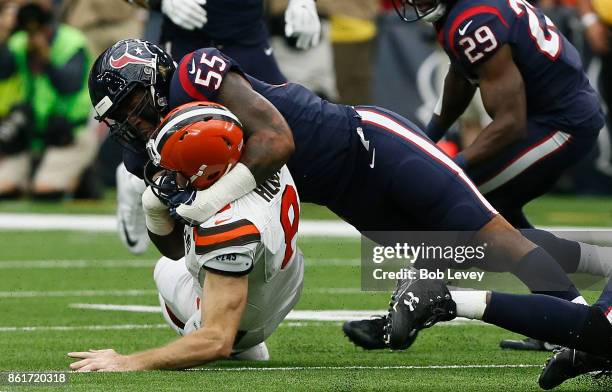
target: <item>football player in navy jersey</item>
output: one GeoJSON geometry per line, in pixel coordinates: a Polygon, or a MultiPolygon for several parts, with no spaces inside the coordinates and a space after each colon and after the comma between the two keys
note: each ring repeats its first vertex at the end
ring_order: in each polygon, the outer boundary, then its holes
{"type": "MultiPolygon", "coordinates": [[[[176,65],[165,52],[155,45],[139,40],[118,41],[95,61],[89,80],[90,95],[99,120],[108,122],[112,134],[126,146],[124,163],[132,173],[142,176],[147,157],[145,144],[165,113],[170,109],[188,102],[206,100],[218,102],[229,108],[242,122],[246,141],[240,162],[212,186],[189,197],[189,202],[174,206],[176,215],[193,226],[204,222],[227,204],[251,191],[286,163],[294,178],[302,200],[326,206],[366,235],[374,231],[440,230],[477,232],[478,239],[494,245],[506,254],[504,269],[514,272],[533,292],[553,295],[569,301],[585,302],[564,272],[586,271],[605,276],[611,265],[612,257],[603,261],[590,245],[559,239],[546,232],[534,231],[529,235],[555,253],[554,258],[511,226],[482,196],[460,168],[434,145],[414,124],[394,113],[378,107],[337,105],[323,100],[307,89],[297,84],[270,85],[245,74],[237,63],[214,48],[201,49],[187,55],[176,65]]],[[[384,243],[386,238],[373,238],[384,243]]]]}
{"type": "MultiPolygon", "coordinates": [[[[125,0],[145,8],[162,12],[164,18],[161,28],[160,42],[167,52],[178,59],[191,52],[202,47],[216,47],[226,54],[239,61],[248,73],[269,83],[282,83],[286,81],[277,64],[268,41],[269,37],[265,22],[263,0],[125,0]]],[[[290,0],[285,13],[285,34],[296,41],[296,48],[307,49],[318,44],[320,35],[320,23],[316,9],[315,0],[290,0]]]]}
{"type": "Polygon", "coordinates": [[[519,228],[531,227],[521,210],[525,204],[548,191],[566,169],[577,162],[591,150],[604,123],[604,118],[598,95],[589,83],[578,52],[543,12],[525,0],[418,0],[414,1],[394,0],[393,3],[401,18],[407,21],[422,20],[433,23],[439,41],[450,59],[450,68],[445,80],[443,93],[425,133],[434,141],[438,141],[463,112],[479,87],[485,108],[493,120],[480,134],[473,143],[453,159],[464,170],[481,191],[510,223],[519,228]]]}
{"type": "MultiPolygon", "coordinates": [[[[428,136],[436,143],[464,111],[478,88],[486,110],[493,120],[478,136],[475,141],[453,158],[456,164],[462,167],[481,192],[504,217],[517,228],[532,228],[522,210],[524,205],[548,191],[566,169],[575,164],[594,147],[599,131],[604,126],[604,117],[598,96],[588,81],[578,52],[543,12],[525,0],[421,0],[414,1],[394,0],[393,5],[402,19],[408,22],[420,20],[433,23],[439,41],[450,59],[450,67],[445,80],[443,92],[426,130],[428,136]]],[[[543,343],[528,340],[502,342],[507,348],[542,349],[543,343]]]]}

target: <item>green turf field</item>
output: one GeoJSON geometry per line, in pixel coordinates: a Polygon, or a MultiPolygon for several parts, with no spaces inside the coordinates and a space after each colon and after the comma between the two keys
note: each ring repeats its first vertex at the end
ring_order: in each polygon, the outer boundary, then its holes
{"type": "MultiPolygon", "coordinates": [[[[268,340],[271,362],[264,363],[224,361],[193,371],[173,371],[120,374],[70,374],[68,385],[44,388],[27,386],[17,387],[0,384],[0,391],[64,390],[77,391],[166,391],[239,390],[266,391],[321,390],[508,391],[539,390],[536,383],[540,367],[548,356],[544,353],[523,353],[504,351],[498,348],[499,339],[513,336],[497,328],[480,324],[437,326],[423,332],[414,346],[406,352],[367,352],[351,346],[341,332],[341,322],[309,321],[286,321],[268,340]]],[[[174,336],[159,314],[75,309],[74,304],[158,305],[151,271],[158,256],[153,250],[142,256],[130,256],[113,233],[0,231],[0,371],[49,370],[66,370],[69,363],[66,352],[93,348],[114,348],[123,354],[169,342],[174,336]]],[[[359,290],[359,240],[308,237],[301,240],[301,247],[306,257],[305,290],[297,309],[303,310],[382,310],[389,298],[385,293],[364,293],[359,290]]],[[[612,202],[602,199],[573,200],[562,198],[540,200],[529,209],[537,224],[612,226],[612,202]]],[[[109,213],[112,209],[112,200],[101,205],[68,203],[58,206],[21,202],[0,205],[0,212],[109,213]]],[[[586,378],[564,384],[560,391],[607,390],[586,378]]],[[[318,208],[306,207],[303,219],[334,218],[318,208]]]]}

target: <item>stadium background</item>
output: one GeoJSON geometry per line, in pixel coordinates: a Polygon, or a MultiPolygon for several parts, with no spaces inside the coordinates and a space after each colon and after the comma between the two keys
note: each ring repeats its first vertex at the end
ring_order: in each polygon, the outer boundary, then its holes
{"type": "MultiPolygon", "coordinates": [[[[311,390],[489,390],[537,390],[536,377],[548,354],[507,352],[498,348],[499,340],[512,335],[494,327],[461,321],[424,332],[415,346],[405,353],[365,352],[350,345],[339,330],[342,320],[381,313],[388,294],[359,291],[359,238],[327,210],[307,205],[303,206],[301,247],[306,256],[305,292],[295,314],[274,333],[269,343],[272,360],[266,364],[223,361],[216,367],[193,372],[153,372],[145,374],[111,374],[73,375],[68,390],[194,390],[198,389],[311,390]]],[[[131,352],[168,341],[174,337],[155,309],[157,302],[151,271],[158,255],[153,249],[140,256],[131,256],[116,237],[114,220],[115,198],[113,180],[119,152],[102,127],[96,127],[100,149],[94,164],[88,169],[78,191],[55,202],[33,201],[26,197],[0,203],[0,371],[21,370],[65,370],[69,362],[66,351],[113,345],[119,352],[131,352]]],[[[277,26],[284,4],[269,4],[272,39],[282,69],[291,80],[302,81],[333,100],[346,103],[371,103],[385,106],[423,124],[436,101],[445,67],[444,55],[435,49],[429,28],[401,23],[391,9],[375,0],[319,1],[318,6],[324,21],[324,42],[316,49],[317,67],[309,74],[297,72],[291,65],[313,55],[289,48],[277,26]]],[[[559,182],[556,193],[529,204],[527,214],[537,226],[607,229],[612,226],[612,207],[609,196],[612,191],[611,141],[607,128],[601,133],[598,150],[559,182]]],[[[109,43],[137,32],[154,41],[159,28],[158,17],[130,7],[117,0],[102,0],[98,3],[112,4],[113,25],[90,14],[97,0],[56,2],[57,17],[79,28],[90,36],[109,43]]],[[[598,81],[603,61],[589,50],[571,4],[548,1],[541,5],[584,55],[585,64],[593,81],[598,81]]],[[[449,143],[461,143],[486,121],[477,105],[463,118],[449,143]]],[[[583,379],[567,383],[560,390],[608,389],[583,379]]],[[[105,47],[99,42],[90,42],[95,52],[105,47]]],[[[3,9],[14,2],[1,1],[3,9]]]]}

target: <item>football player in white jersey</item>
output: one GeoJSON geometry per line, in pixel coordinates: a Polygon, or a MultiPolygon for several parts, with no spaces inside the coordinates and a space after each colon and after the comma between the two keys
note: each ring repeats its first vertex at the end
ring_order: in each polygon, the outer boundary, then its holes
{"type": "Polygon", "coordinates": [[[249,194],[229,204],[210,219],[197,227],[184,226],[172,218],[167,204],[173,197],[183,198],[213,184],[239,162],[243,142],[240,122],[230,111],[220,105],[209,103],[190,103],[174,110],[165,119],[149,143],[149,152],[154,163],[166,169],[144,193],[142,199],[147,225],[152,241],[164,255],[157,263],[154,274],[165,319],[182,337],[165,346],[129,355],[122,355],[111,349],[68,353],[70,357],[80,359],[69,366],[76,371],[123,371],[185,368],[232,356],[242,359],[268,359],[268,353],[264,343],[298,301],[301,293],[303,278],[303,257],[297,247],[297,233],[299,218],[299,199],[292,179],[286,166],[249,194]]]}

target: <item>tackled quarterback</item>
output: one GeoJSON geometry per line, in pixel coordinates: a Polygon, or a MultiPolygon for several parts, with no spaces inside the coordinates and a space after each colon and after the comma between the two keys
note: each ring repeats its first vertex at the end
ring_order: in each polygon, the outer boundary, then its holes
{"type": "Polygon", "coordinates": [[[206,189],[229,171],[239,159],[243,145],[241,123],[230,111],[220,105],[208,103],[192,103],[177,108],[168,114],[148,144],[152,163],[160,166],[152,167],[150,183],[142,196],[147,228],[163,256],[157,263],[154,274],[164,318],[173,329],[183,337],[163,347],[129,355],[121,355],[111,349],[69,353],[70,357],[79,359],[69,366],[76,371],[119,371],[187,368],[226,357],[254,360],[267,360],[269,356],[265,341],[299,300],[303,279],[303,258],[297,246],[297,233],[299,218],[299,197],[288,169],[284,167],[253,191],[231,203],[201,225],[191,227],[178,223],[170,214],[169,208],[177,206],[177,200],[192,197],[196,190],[206,189]]]}

